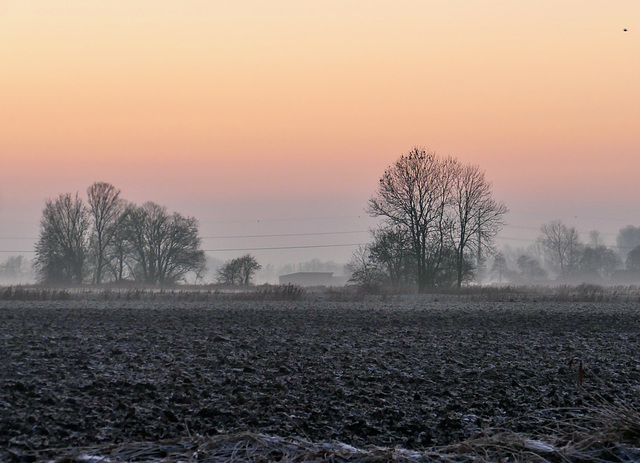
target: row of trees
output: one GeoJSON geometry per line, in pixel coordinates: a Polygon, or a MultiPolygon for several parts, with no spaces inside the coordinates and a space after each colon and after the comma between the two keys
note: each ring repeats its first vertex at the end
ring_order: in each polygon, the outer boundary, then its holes
{"type": "Polygon", "coordinates": [[[89,282],[97,284],[107,281],[133,280],[149,284],[168,284],[182,281],[191,273],[196,280],[203,275],[205,270],[205,255],[201,248],[197,219],[190,217],[185,217],[178,213],[169,213],[166,208],[150,201],[139,206],[122,199],[120,190],[106,182],[96,182],[88,188],[86,204],[79,195],[63,194],[54,199],[47,200],[41,217],[39,238],[36,247],[35,267],[40,281],[47,283],[80,283],[89,282]]]}
{"type": "Polygon", "coordinates": [[[497,281],[521,284],[545,282],[555,277],[558,281],[575,282],[598,282],[624,278],[626,273],[635,276],[640,272],[640,227],[629,226],[621,229],[617,238],[617,251],[605,245],[599,232],[594,230],[589,233],[589,243],[582,242],[576,229],[558,220],[541,225],[538,241],[527,249],[506,252],[502,251],[495,255],[490,270],[492,278],[497,281]]]}
{"type": "Polygon", "coordinates": [[[367,210],[371,216],[383,218],[382,225],[372,232],[373,242],[357,251],[349,264],[353,281],[364,286],[384,284],[400,285],[417,284],[419,291],[440,287],[461,286],[464,281],[473,277],[475,263],[482,260],[482,256],[491,251],[493,240],[503,225],[503,218],[507,211],[506,206],[493,198],[491,184],[477,165],[465,165],[451,157],[442,157],[420,148],[414,148],[388,168],[380,179],[377,193],[370,199],[367,210]]]}
{"type": "Polygon", "coordinates": [[[23,256],[19,255],[20,256],[13,256],[9,257],[4,261],[0,263],[0,284],[18,284],[27,283],[33,280],[32,267],[31,263],[23,256]]]}

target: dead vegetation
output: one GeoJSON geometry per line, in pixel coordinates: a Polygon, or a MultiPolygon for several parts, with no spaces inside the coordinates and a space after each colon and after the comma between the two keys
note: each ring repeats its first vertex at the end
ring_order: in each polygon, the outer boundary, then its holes
{"type": "Polygon", "coordinates": [[[176,286],[161,287],[135,284],[93,286],[89,285],[66,286],[17,285],[0,287],[0,301],[49,301],[72,300],[133,301],[182,301],[203,302],[226,301],[295,301],[314,300],[340,302],[381,301],[411,299],[440,302],[446,301],[491,302],[640,302],[640,287],[634,285],[628,286],[604,286],[586,283],[577,285],[539,286],[472,286],[460,288],[442,288],[417,295],[415,287],[389,287],[381,288],[374,293],[367,292],[358,286],[302,288],[296,285],[274,285],[266,284],[254,286],[206,285],[176,286]]]}
{"type": "Polygon", "coordinates": [[[451,445],[410,450],[398,447],[394,448],[370,446],[359,448],[340,442],[313,442],[305,438],[283,437],[247,432],[214,436],[190,435],[184,438],[153,442],[139,442],[75,448],[52,448],[33,451],[17,451],[9,449],[9,460],[14,461],[43,461],[59,463],[190,462],[232,463],[261,462],[404,462],[478,463],[489,462],[591,463],[610,462],[635,462],[640,460],[640,413],[624,403],[609,404],[602,402],[600,407],[574,411],[571,419],[557,425],[563,430],[559,434],[557,429],[540,429],[540,433],[526,434],[496,429],[483,430],[479,435],[451,445]]]}

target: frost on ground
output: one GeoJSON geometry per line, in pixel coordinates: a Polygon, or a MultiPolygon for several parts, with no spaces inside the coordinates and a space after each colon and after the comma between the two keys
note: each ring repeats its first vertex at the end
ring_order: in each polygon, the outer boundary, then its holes
{"type": "Polygon", "coordinates": [[[344,443],[340,451],[372,447],[420,450],[513,433],[523,437],[521,448],[542,454],[556,452],[566,436],[608,404],[623,404],[631,410],[640,409],[637,386],[640,382],[640,308],[635,304],[577,303],[469,303],[371,302],[359,303],[293,302],[289,303],[237,302],[192,303],[67,301],[63,302],[1,302],[0,312],[0,461],[12,461],[52,449],[100,446],[241,434],[297,439],[306,442],[344,443]],[[537,438],[555,435],[556,442],[537,438]]]}

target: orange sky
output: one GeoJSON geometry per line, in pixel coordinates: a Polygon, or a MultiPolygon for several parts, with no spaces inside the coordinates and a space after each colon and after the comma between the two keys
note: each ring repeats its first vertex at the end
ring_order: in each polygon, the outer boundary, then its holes
{"type": "MultiPolygon", "coordinates": [[[[44,199],[65,192],[82,191],[95,180],[106,180],[121,188],[125,197],[138,202],[150,199],[201,219],[203,235],[270,233],[290,227],[298,232],[364,230],[371,224],[362,211],[385,167],[416,144],[481,165],[494,182],[496,196],[511,208],[510,224],[528,227],[533,237],[539,224],[556,218],[589,217],[597,220],[575,223],[586,232],[596,227],[613,236],[618,228],[629,223],[640,225],[637,204],[640,192],[640,1],[489,0],[485,1],[316,1],[94,0],[4,0],[0,8],[0,235],[37,236],[37,224],[44,199]]],[[[323,250],[324,257],[347,260],[350,249],[323,250]]],[[[208,242],[205,247],[222,249],[228,242],[208,242]]],[[[19,245],[0,239],[0,250],[19,245]]],[[[505,229],[504,236],[515,236],[516,231],[505,229]]],[[[330,242],[349,242],[342,235],[330,242]]],[[[328,243],[328,236],[309,244],[328,243]]],[[[366,241],[366,233],[351,238],[366,241]]]]}

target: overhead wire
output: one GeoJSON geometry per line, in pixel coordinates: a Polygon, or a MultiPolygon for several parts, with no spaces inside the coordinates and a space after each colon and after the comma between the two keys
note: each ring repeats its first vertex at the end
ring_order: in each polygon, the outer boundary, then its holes
{"type": "Polygon", "coordinates": [[[366,245],[368,243],[349,243],[345,244],[331,244],[311,245],[289,246],[258,247],[250,248],[234,248],[212,249],[205,249],[202,251],[209,252],[216,252],[239,251],[250,251],[273,250],[300,249],[323,248],[349,247],[366,245]]]}

